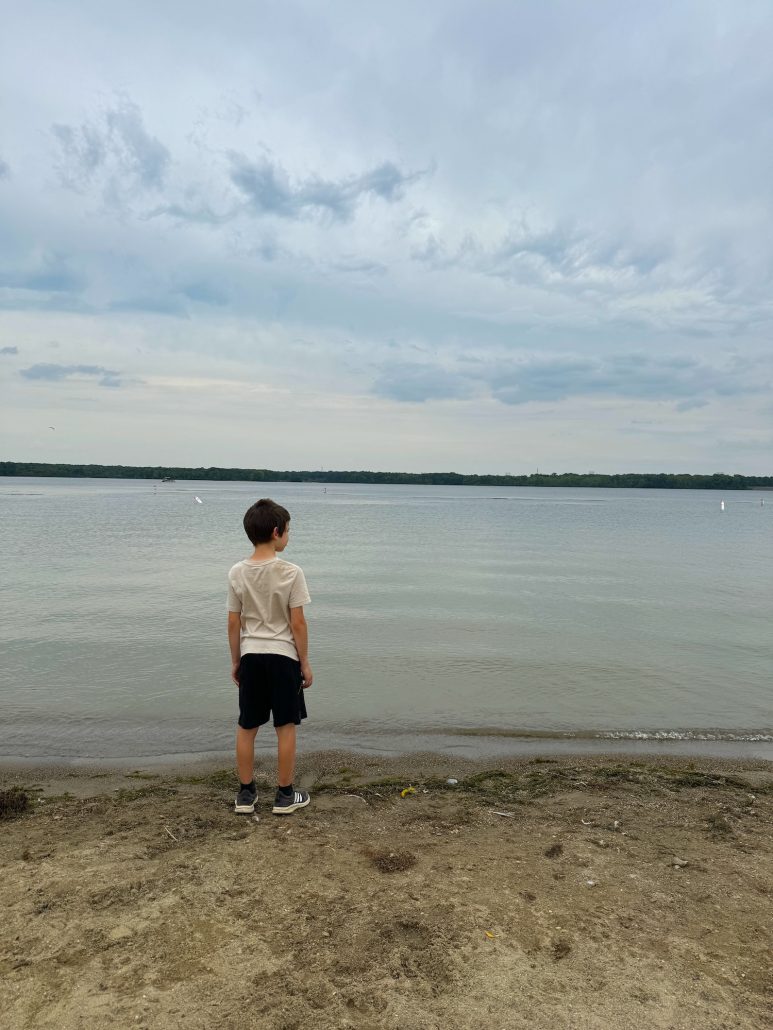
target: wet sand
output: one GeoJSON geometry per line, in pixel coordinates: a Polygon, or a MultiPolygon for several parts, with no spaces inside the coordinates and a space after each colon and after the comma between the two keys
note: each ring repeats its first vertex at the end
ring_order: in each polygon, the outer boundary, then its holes
{"type": "Polygon", "coordinates": [[[233,815],[233,773],[213,766],[0,768],[4,801],[27,809],[1,822],[2,902],[5,916],[0,957],[5,1028],[177,1027],[196,1028],[519,1028],[659,1028],[721,1030],[768,1029],[773,1001],[773,765],[762,761],[593,755],[471,761],[426,753],[395,758],[327,752],[301,756],[297,781],[314,794],[310,809],[282,819],[270,814],[274,764],[259,759],[257,818],[233,815]]]}

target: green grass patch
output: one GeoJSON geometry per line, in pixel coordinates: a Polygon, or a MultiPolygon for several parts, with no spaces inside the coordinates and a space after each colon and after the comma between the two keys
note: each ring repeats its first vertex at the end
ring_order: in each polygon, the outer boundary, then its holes
{"type": "MultiPolygon", "coordinates": [[[[725,788],[738,789],[749,792],[751,789],[748,783],[736,777],[719,774],[702,772],[691,769],[685,770],[670,770],[660,774],[664,781],[670,786],[694,788],[698,787],[713,788],[725,788]]],[[[755,788],[754,793],[763,793],[764,789],[755,788]]]]}
{"type": "Polygon", "coordinates": [[[176,795],[178,792],[176,788],[166,784],[154,784],[149,786],[133,789],[125,788],[121,788],[116,791],[113,796],[115,802],[120,804],[132,802],[152,797],[170,797],[176,795]]]}
{"type": "Polygon", "coordinates": [[[238,782],[235,772],[230,769],[222,769],[206,774],[200,775],[178,776],[174,778],[174,783],[206,786],[218,789],[231,790],[238,786],[238,782]]]}

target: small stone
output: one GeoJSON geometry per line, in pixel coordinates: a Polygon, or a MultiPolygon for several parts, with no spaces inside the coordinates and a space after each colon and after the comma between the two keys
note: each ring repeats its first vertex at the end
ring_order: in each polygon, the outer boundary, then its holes
{"type": "Polygon", "coordinates": [[[673,857],[671,861],[671,865],[675,868],[683,868],[688,865],[688,861],[677,857],[673,857]]]}
{"type": "Polygon", "coordinates": [[[132,936],[132,932],[126,925],[117,925],[111,929],[108,933],[109,938],[114,941],[120,941],[128,939],[132,936]]]}
{"type": "Polygon", "coordinates": [[[597,881],[588,879],[585,882],[588,887],[594,887],[597,885],[597,881]]]}

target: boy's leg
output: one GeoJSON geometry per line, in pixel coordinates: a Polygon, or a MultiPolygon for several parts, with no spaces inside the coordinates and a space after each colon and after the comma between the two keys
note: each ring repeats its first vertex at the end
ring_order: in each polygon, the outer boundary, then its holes
{"type": "Polygon", "coordinates": [[[278,788],[272,812],[279,815],[291,814],[297,810],[309,806],[310,800],[309,792],[293,789],[292,782],[294,773],[296,750],[296,726],[293,722],[276,728],[278,744],[278,788]]]}
{"type": "Polygon", "coordinates": [[[254,743],[258,728],[246,729],[242,727],[237,727],[236,742],[236,758],[238,775],[241,783],[247,784],[252,782],[254,769],[254,743]]]}
{"type": "Polygon", "coordinates": [[[282,787],[292,785],[294,776],[296,753],[296,724],[290,723],[276,728],[278,747],[278,785],[282,787]]]}

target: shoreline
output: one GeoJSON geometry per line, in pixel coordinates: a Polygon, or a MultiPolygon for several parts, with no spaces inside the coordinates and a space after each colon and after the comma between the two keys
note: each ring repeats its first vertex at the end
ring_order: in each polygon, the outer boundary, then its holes
{"type": "MultiPolygon", "coordinates": [[[[377,754],[346,749],[326,749],[298,752],[296,782],[305,788],[323,782],[343,768],[365,784],[382,776],[406,779],[441,779],[451,777],[461,780],[494,770],[517,774],[538,765],[575,769],[594,769],[604,767],[654,770],[657,775],[690,772],[705,774],[749,776],[749,781],[773,785],[773,762],[765,759],[720,756],[652,755],[633,755],[612,751],[599,754],[503,755],[495,757],[468,757],[429,750],[408,751],[397,754],[377,754]]],[[[78,764],[55,762],[0,763],[0,789],[27,788],[33,782],[35,792],[44,797],[72,793],[73,786],[82,797],[123,789],[141,780],[195,782],[212,780],[223,784],[235,776],[233,755],[229,753],[211,753],[203,756],[171,756],[165,760],[151,759],[136,761],[117,759],[110,762],[84,761],[78,764]]],[[[275,749],[267,748],[255,755],[255,775],[270,779],[270,772],[275,766],[275,749]]]]}
{"type": "MultiPolygon", "coordinates": [[[[318,731],[300,732],[298,753],[348,752],[363,757],[393,758],[411,754],[431,752],[451,758],[485,762],[544,756],[555,757],[584,757],[633,759],[714,760],[773,763],[773,741],[767,733],[760,733],[759,739],[698,736],[690,738],[667,736],[605,736],[535,731],[520,732],[503,730],[451,728],[408,734],[325,734],[318,731]]],[[[0,755],[0,772],[29,768],[94,768],[115,769],[142,766],[165,768],[210,763],[227,763],[233,760],[232,747],[194,751],[128,754],[111,757],[87,755],[0,755]]],[[[264,733],[256,738],[256,756],[273,754],[275,747],[273,734],[264,733]]]]}
{"type": "Polygon", "coordinates": [[[351,1027],[467,1030],[474,1025],[539,1030],[569,1027],[668,1030],[762,1030],[769,1026],[773,913],[773,765],[715,758],[594,756],[524,757],[486,761],[426,752],[390,757],[329,750],[300,754],[296,783],[312,792],[312,806],[287,818],[271,815],[275,761],[262,755],[255,764],[259,798],[253,817],[234,815],[235,773],[215,763],[115,770],[39,767],[0,773],[0,788],[29,799],[17,817],[2,820],[0,899],[7,920],[0,951],[5,1026],[12,1030],[117,1026],[289,1030],[351,1027]],[[299,972],[291,992],[269,989],[288,967],[299,972]]]}

